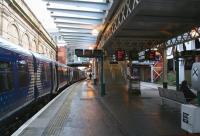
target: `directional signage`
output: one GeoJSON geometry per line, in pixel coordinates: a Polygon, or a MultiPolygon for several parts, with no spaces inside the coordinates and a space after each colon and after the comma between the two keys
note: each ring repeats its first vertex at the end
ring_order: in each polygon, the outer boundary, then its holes
{"type": "Polygon", "coordinates": [[[160,58],[159,52],[158,52],[154,50],[149,50],[147,51],[143,51],[138,54],[139,55],[138,59],[139,57],[139,61],[149,60],[153,61],[157,61],[161,59],[160,58]]]}
{"type": "Polygon", "coordinates": [[[102,50],[93,50],[93,57],[102,57],[103,55],[103,54],[102,50]]]}
{"type": "Polygon", "coordinates": [[[138,56],[139,61],[144,61],[145,59],[145,51],[141,51],[143,52],[139,52],[138,54],[139,58],[138,56]]]}
{"type": "Polygon", "coordinates": [[[112,54],[110,57],[110,64],[118,64],[118,62],[117,62],[115,54],[112,54]]]}
{"type": "Polygon", "coordinates": [[[85,49],[84,52],[84,57],[93,57],[92,50],[85,49]]]}
{"type": "Polygon", "coordinates": [[[98,49],[93,50],[85,49],[86,50],[80,49],[75,49],[75,55],[77,55],[77,57],[83,57],[94,58],[103,57],[103,51],[101,50],[96,50],[98,49]]]}
{"type": "Polygon", "coordinates": [[[83,57],[83,49],[75,49],[75,55],[77,55],[77,57],[83,57]]]}
{"type": "Polygon", "coordinates": [[[119,61],[124,61],[125,60],[125,56],[126,56],[125,50],[122,50],[120,49],[115,51],[116,60],[119,61]]]}

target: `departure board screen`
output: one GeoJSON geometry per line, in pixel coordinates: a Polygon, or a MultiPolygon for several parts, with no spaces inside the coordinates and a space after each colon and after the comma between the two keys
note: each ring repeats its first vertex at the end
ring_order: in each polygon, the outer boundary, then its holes
{"type": "Polygon", "coordinates": [[[125,54],[126,56],[125,51],[126,50],[122,50],[120,49],[115,51],[116,60],[119,61],[124,61],[125,59],[125,54]]]}
{"type": "Polygon", "coordinates": [[[83,57],[83,49],[75,49],[75,55],[78,57],[83,57]]]}

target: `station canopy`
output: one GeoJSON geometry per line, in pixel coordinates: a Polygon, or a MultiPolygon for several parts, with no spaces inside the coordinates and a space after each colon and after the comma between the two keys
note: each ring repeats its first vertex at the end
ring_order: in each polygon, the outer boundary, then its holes
{"type": "Polygon", "coordinates": [[[68,47],[81,48],[85,48],[94,47],[96,44],[97,36],[101,30],[103,30],[106,15],[110,7],[111,3],[108,2],[108,0],[43,0],[47,2],[47,8],[50,12],[53,19],[61,35],[67,43],[68,47]]]}

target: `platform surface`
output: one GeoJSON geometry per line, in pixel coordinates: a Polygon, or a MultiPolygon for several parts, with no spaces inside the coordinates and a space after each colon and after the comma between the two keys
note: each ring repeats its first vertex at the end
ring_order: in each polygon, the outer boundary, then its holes
{"type": "Polygon", "coordinates": [[[110,85],[106,87],[107,92],[106,96],[102,98],[98,94],[98,89],[92,85],[91,81],[85,81],[79,82],[71,86],[66,89],[43,109],[27,122],[19,129],[12,136],[20,135],[18,136],[182,136],[186,134],[180,127],[180,112],[168,107],[164,107],[160,105],[160,100],[158,92],[156,85],[145,83],[141,83],[141,96],[136,96],[128,94],[126,86],[120,85],[110,85]]]}

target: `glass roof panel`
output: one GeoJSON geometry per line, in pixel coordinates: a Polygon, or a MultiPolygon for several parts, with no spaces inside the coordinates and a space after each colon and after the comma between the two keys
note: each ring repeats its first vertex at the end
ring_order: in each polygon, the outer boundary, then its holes
{"type": "Polygon", "coordinates": [[[52,0],[43,0],[48,3],[47,8],[50,12],[51,13],[51,17],[54,18],[54,21],[59,29],[60,34],[65,37],[68,44],[69,45],[74,45],[74,44],[82,46],[86,45],[90,45],[90,43],[91,43],[95,44],[98,33],[103,30],[104,25],[103,25],[106,14],[106,11],[108,11],[110,6],[109,5],[108,0],[58,0],[60,1],[52,0]],[[94,37],[94,39],[88,39],[84,40],[79,39],[80,36],[94,37]],[[93,34],[95,30],[96,34],[93,34]],[[70,41],[70,38],[74,38],[72,39],[70,41]],[[84,29],[84,28],[88,28],[89,29],[84,29]],[[81,42],[84,41],[86,42],[81,42]]]}

